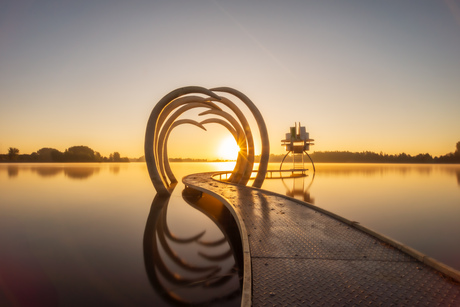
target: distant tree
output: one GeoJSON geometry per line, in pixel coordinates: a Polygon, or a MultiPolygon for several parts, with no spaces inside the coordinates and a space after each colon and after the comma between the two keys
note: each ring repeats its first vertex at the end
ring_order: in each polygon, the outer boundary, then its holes
{"type": "Polygon", "coordinates": [[[119,162],[121,161],[121,157],[119,152],[114,152],[113,155],[113,161],[115,162],[119,162]]]}
{"type": "Polygon", "coordinates": [[[95,152],[95,161],[97,162],[101,162],[103,161],[103,157],[102,156],[99,152],[95,152]]]}
{"type": "Polygon", "coordinates": [[[74,146],[69,148],[65,151],[64,156],[65,161],[72,162],[94,162],[95,160],[95,155],[94,150],[86,146],[74,146]]]}
{"type": "MultiPolygon", "coordinates": [[[[460,152],[458,155],[451,153],[438,157],[433,158],[430,154],[426,153],[413,156],[403,153],[392,155],[384,154],[383,152],[377,153],[368,151],[360,152],[336,151],[327,151],[323,152],[312,152],[310,155],[314,162],[339,163],[460,163],[460,152]]],[[[280,162],[284,157],[284,155],[278,155],[270,154],[270,162],[280,162]]],[[[283,161],[287,163],[292,162],[292,155],[290,155],[283,161]]],[[[257,163],[261,156],[256,156],[255,159],[257,163]]]]}
{"type": "Polygon", "coordinates": [[[53,162],[63,162],[64,160],[64,153],[63,153],[60,151],[56,150],[51,152],[51,158],[53,162]]]}
{"type": "Polygon", "coordinates": [[[445,155],[440,156],[435,159],[434,158],[435,162],[442,163],[460,163],[460,142],[457,142],[456,145],[456,150],[453,154],[452,152],[445,155]]]}
{"type": "Polygon", "coordinates": [[[134,160],[137,162],[145,162],[145,156],[142,156],[140,157],[134,160]]]}
{"type": "Polygon", "coordinates": [[[16,161],[18,159],[19,153],[19,149],[11,147],[8,150],[8,156],[10,161],[16,161]]]}
{"type": "Polygon", "coordinates": [[[415,162],[420,163],[429,163],[433,161],[433,160],[432,156],[427,153],[425,154],[418,154],[415,158],[414,156],[415,162]]]}
{"type": "Polygon", "coordinates": [[[109,161],[112,162],[129,162],[129,158],[125,157],[121,157],[120,153],[119,152],[115,152],[112,154],[110,154],[109,161]]]}
{"type": "Polygon", "coordinates": [[[58,150],[53,148],[42,148],[37,151],[38,156],[38,160],[44,162],[62,162],[64,159],[64,154],[58,150]]]}
{"type": "Polygon", "coordinates": [[[39,156],[37,152],[33,152],[33,153],[29,155],[29,158],[31,162],[35,162],[39,161],[39,156]]]}

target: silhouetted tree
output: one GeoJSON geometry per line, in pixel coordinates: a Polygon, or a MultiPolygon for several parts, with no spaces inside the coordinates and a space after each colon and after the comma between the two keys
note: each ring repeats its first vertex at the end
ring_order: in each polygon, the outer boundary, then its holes
{"type": "Polygon", "coordinates": [[[53,148],[41,148],[41,149],[37,151],[38,156],[38,160],[44,162],[62,162],[64,159],[64,154],[58,150],[53,148]]]}
{"type": "Polygon", "coordinates": [[[440,156],[434,159],[435,162],[444,163],[460,163],[460,142],[457,142],[456,145],[456,150],[453,154],[452,152],[442,156],[440,156]]]}
{"type": "Polygon", "coordinates": [[[110,153],[110,158],[103,156],[98,152],[95,151],[87,146],[79,145],[81,146],[73,146],[65,150],[64,153],[56,149],[45,147],[38,150],[38,151],[31,154],[23,154],[19,155],[19,150],[16,148],[10,147],[7,154],[0,154],[0,162],[16,161],[25,162],[130,162],[129,158],[121,156],[119,152],[110,153]]]}
{"type": "Polygon", "coordinates": [[[95,152],[95,162],[102,162],[104,158],[99,152],[95,152]]]}
{"type": "Polygon", "coordinates": [[[111,162],[129,162],[129,158],[125,157],[121,157],[120,153],[118,152],[114,152],[114,153],[109,155],[109,157],[108,161],[111,162]]]}
{"type": "Polygon", "coordinates": [[[8,157],[10,161],[16,161],[18,159],[19,153],[19,149],[11,147],[8,150],[8,157]]]}
{"type": "Polygon", "coordinates": [[[120,153],[118,152],[114,152],[113,155],[113,161],[116,162],[120,162],[121,158],[120,153]]]}
{"type": "Polygon", "coordinates": [[[94,150],[86,146],[74,146],[69,148],[65,151],[64,156],[65,161],[72,162],[94,162],[95,160],[95,155],[94,150]]]}
{"type": "MultiPolygon", "coordinates": [[[[314,162],[339,163],[435,163],[433,162],[449,163],[444,160],[437,157],[435,158],[428,154],[418,154],[417,156],[413,156],[403,153],[396,155],[389,155],[382,152],[378,153],[368,151],[360,152],[338,151],[326,151],[324,152],[314,152],[310,154],[314,162]]],[[[285,155],[276,155],[270,154],[270,162],[280,162],[285,155]]],[[[292,162],[292,154],[285,159],[286,163],[292,162]]],[[[256,161],[259,161],[260,156],[256,156],[256,161]]]]}
{"type": "Polygon", "coordinates": [[[138,158],[134,161],[139,162],[145,162],[145,156],[142,156],[138,158]]]}
{"type": "Polygon", "coordinates": [[[417,163],[429,163],[433,161],[433,160],[432,156],[427,153],[425,154],[419,154],[415,157],[413,158],[415,159],[417,163]]]}

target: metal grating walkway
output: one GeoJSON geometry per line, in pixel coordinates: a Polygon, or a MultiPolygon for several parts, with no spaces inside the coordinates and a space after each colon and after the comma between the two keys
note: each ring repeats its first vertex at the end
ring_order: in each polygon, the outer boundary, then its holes
{"type": "Polygon", "coordinates": [[[186,185],[210,192],[224,197],[242,217],[247,231],[252,265],[252,305],[257,306],[309,306],[314,305],[337,306],[362,305],[395,306],[460,306],[460,284],[405,253],[356,228],[286,197],[261,190],[232,185],[210,179],[210,173],[186,176],[183,180],[186,185]]]}

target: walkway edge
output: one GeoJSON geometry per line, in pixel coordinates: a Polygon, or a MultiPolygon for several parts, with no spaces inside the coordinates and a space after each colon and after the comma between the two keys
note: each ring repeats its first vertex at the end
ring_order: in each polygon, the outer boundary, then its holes
{"type": "MultiPolygon", "coordinates": [[[[252,187],[246,187],[251,189],[260,190],[265,193],[288,199],[304,206],[311,208],[345,223],[370,235],[382,241],[411,256],[421,262],[460,283],[460,271],[457,270],[441,262],[422,253],[415,249],[389,237],[367,227],[362,225],[356,221],[351,221],[341,216],[320,207],[318,207],[310,203],[293,198],[285,195],[270,191],[252,187]]],[[[219,180],[212,178],[212,180],[220,181],[219,180]]]]}
{"type": "MultiPolygon", "coordinates": [[[[243,282],[241,304],[242,307],[248,307],[252,305],[252,267],[250,249],[248,235],[244,221],[243,217],[235,209],[227,199],[221,195],[212,191],[193,184],[185,181],[186,175],[182,180],[186,187],[191,187],[197,190],[211,195],[215,197],[223,203],[230,211],[234,217],[239,229],[242,242],[243,258],[244,267],[243,270],[243,282]]],[[[233,184],[227,183],[230,185],[235,185],[233,184]]]]}

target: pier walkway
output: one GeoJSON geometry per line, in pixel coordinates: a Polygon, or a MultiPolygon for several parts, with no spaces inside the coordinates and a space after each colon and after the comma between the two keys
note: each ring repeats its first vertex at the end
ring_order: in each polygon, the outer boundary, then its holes
{"type": "Polygon", "coordinates": [[[185,185],[210,194],[224,202],[237,219],[242,237],[245,267],[243,289],[242,306],[300,306],[321,305],[328,306],[361,305],[394,306],[460,306],[460,277],[459,273],[412,249],[372,231],[360,225],[329,213],[316,207],[288,197],[263,190],[234,185],[211,179],[210,173],[188,175],[182,179],[185,185]]]}

